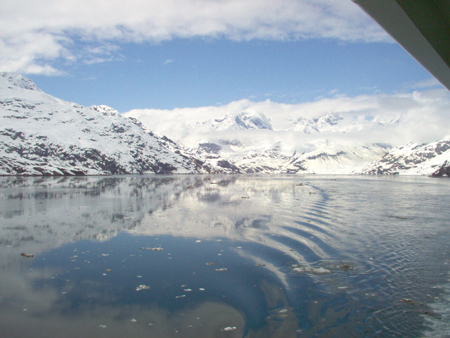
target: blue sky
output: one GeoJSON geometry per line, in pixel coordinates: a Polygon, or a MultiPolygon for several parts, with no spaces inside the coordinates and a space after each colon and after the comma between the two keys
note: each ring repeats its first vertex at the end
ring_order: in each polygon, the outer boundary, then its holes
{"type": "Polygon", "coordinates": [[[410,90],[409,85],[429,79],[430,75],[396,44],[380,43],[339,43],[335,41],[312,40],[287,42],[267,41],[236,42],[221,40],[209,42],[195,39],[164,42],[157,45],[146,44],[121,46],[122,60],[86,65],[76,65],[65,69],[69,75],[57,76],[30,76],[45,91],[58,97],[85,105],[106,104],[122,112],[132,109],[141,108],[167,109],[222,104],[245,98],[259,101],[269,99],[276,102],[297,103],[315,99],[322,96],[333,96],[339,93],[352,96],[382,91],[387,93],[410,90]]]}
{"type": "Polygon", "coordinates": [[[84,105],[105,104],[122,112],[144,108],[167,109],[221,105],[244,99],[294,104],[342,95],[349,96],[404,93],[419,89],[424,84],[440,87],[421,66],[390,38],[350,0],[199,0],[158,0],[134,1],[131,5],[121,1],[85,0],[45,1],[5,0],[0,17],[0,71],[19,72],[34,80],[41,89],[54,96],[84,105]]]}

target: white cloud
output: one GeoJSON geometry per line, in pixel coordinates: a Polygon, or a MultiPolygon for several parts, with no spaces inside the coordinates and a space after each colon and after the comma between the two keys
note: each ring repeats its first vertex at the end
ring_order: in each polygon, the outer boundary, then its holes
{"type": "Polygon", "coordinates": [[[167,59],[164,63],[164,65],[167,65],[174,62],[174,60],[172,59],[167,59]]]}
{"type": "Polygon", "coordinates": [[[424,81],[418,82],[412,85],[411,88],[418,89],[430,88],[435,87],[442,87],[442,84],[435,78],[431,78],[429,79],[424,81]]]}
{"type": "MultiPolygon", "coordinates": [[[[213,38],[224,38],[240,41],[255,39],[286,40],[293,39],[328,38],[346,41],[391,41],[389,37],[350,0],[245,0],[139,0],[126,2],[117,0],[3,0],[0,15],[0,70],[21,72],[50,74],[59,72],[51,67],[51,61],[57,58],[67,58],[72,59],[86,56],[78,53],[75,39],[96,44],[99,49],[105,51],[105,46],[121,42],[157,42],[177,37],[186,38],[198,37],[213,38]]],[[[96,54],[95,48],[91,51],[96,54]]]]}
{"type": "Polygon", "coordinates": [[[64,57],[67,59],[71,59],[71,54],[64,46],[64,38],[59,36],[46,34],[39,32],[24,32],[23,34],[11,37],[3,38],[0,41],[0,71],[20,72],[50,75],[56,75],[61,72],[48,64],[48,61],[64,57]]]}
{"type": "Polygon", "coordinates": [[[195,124],[214,119],[222,118],[227,114],[243,112],[256,113],[262,113],[269,118],[276,132],[258,131],[250,135],[250,139],[272,140],[276,137],[285,144],[302,145],[312,141],[326,138],[358,144],[375,142],[380,143],[389,143],[396,146],[409,142],[425,143],[441,139],[450,134],[450,95],[446,89],[435,89],[426,91],[391,95],[381,94],[352,97],[342,96],[298,104],[289,104],[277,103],[269,100],[258,102],[254,102],[246,99],[232,102],[225,105],[194,108],[178,108],[171,110],[143,109],[133,110],[124,114],[136,118],[143,122],[150,130],[190,146],[214,138],[225,138],[236,137],[242,140],[249,137],[249,130],[244,133],[235,132],[227,134],[201,127],[191,128],[195,124]],[[291,122],[301,117],[312,119],[320,117],[332,112],[337,113],[344,117],[343,124],[348,126],[346,133],[307,135],[302,133],[287,131],[291,122]]]}
{"type": "Polygon", "coordinates": [[[103,45],[101,46],[93,46],[95,47],[90,46],[85,48],[82,52],[80,50],[80,56],[85,64],[90,64],[101,63],[111,61],[122,61],[125,59],[123,55],[115,53],[121,49],[117,46],[113,45],[103,45]]]}

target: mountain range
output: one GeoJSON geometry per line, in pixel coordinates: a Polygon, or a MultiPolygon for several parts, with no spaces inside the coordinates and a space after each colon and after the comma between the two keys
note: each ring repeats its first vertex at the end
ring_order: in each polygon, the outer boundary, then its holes
{"type": "Polygon", "coordinates": [[[112,108],[103,105],[87,107],[61,100],[43,92],[30,80],[18,74],[0,73],[0,175],[93,175],[195,173],[265,173],[288,174],[314,173],[325,174],[375,174],[450,175],[450,138],[424,144],[412,143],[395,147],[383,137],[406,123],[398,116],[373,116],[354,113],[328,112],[314,116],[303,116],[287,113],[280,118],[257,111],[240,111],[206,119],[201,115],[186,122],[180,122],[179,117],[167,115],[163,123],[154,124],[151,111],[147,113],[128,112],[122,115],[112,108]]]}
{"type": "Polygon", "coordinates": [[[186,153],[183,148],[166,137],[160,137],[154,134],[135,119],[124,117],[112,108],[105,106],[95,106],[87,107],[57,99],[39,90],[32,81],[18,74],[1,73],[0,78],[0,112],[1,116],[0,143],[0,175],[106,175],[154,173],[158,174],[175,173],[207,173],[224,172],[221,168],[216,169],[186,153]]]}

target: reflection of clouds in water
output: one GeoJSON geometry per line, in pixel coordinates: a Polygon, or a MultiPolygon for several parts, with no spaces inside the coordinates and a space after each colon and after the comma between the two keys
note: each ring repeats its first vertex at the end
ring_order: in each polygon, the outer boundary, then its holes
{"type": "MultiPolygon", "coordinates": [[[[318,198],[311,186],[296,184],[299,179],[270,179],[247,176],[243,179],[238,176],[205,176],[132,177],[74,177],[52,178],[4,178],[1,182],[0,201],[4,206],[0,248],[10,260],[17,260],[17,252],[28,251],[36,254],[67,243],[85,239],[105,241],[125,230],[138,235],[168,235],[208,239],[222,237],[254,242],[280,250],[299,262],[305,262],[305,257],[291,244],[282,239],[289,238],[315,252],[315,257],[327,257],[322,248],[306,236],[296,234],[280,226],[292,224],[293,219],[306,212],[318,198]]],[[[321,237],[324,243],[328,243],[327,232],[321,233],[309,228],[308,234],[321,237]]]]}
{"type": "Polygon", "coordinates": [[[221,337],[227,331],[227,337],[243,337],[248,328],[247,337],[295,337],[298,322],[286,296],[278,285],[263,280],[260,285],[269,311],[264,326],[257,329],[247,326],[245,314],[227,303],[212,301],[205,301],[195,305],[189,304],[176,310],[171,310],[154,304],[142,305],[119,301],[114,295],[112,289],[105,288],[105,284],[91,281],[77,285],[68,282],[63,290],[49,285],[35,286],[36,281],[48,279],[57,274],[53,271],[35,270],[22,276],[11,274],[0,279],[1,289],[11,291],[7,294],[2,294],[0,300],[2,305],[0,309],[0,333],[7,333],[12,337],[102,337],[150,336],[155,337],[221,337]],[[77,299],[77,304],[65,297],[66,292],[80,292],[82,288],[84,298],[77,299]]]}
{"type": "Polygon", "coordinates": [[[236,252],[242,256],[244,258],[248,258],[255,262],[257,262],[254,267],[258,267],[260,266],[270,271],[276,276],[279,278],[281,284],[287,289],[289,289],[289,284],[287,280],[286,275],[284,272],[280,271],[280,268],[271,263],[270,263],[262,258],[247,252],[241,249],[236,250],[236,252]]]}
{"type": "MultiPolygon", "coordinates": [[[[1,326],[1,332],[7,332],[12,337],[89,337],[142,337],[146,336],[157,337],[214,337],[219,336],[224,328],[235,327],[236,329],[229,333],[227,337],[242,337],[245,327],[245,316],[235,309],[228,305],[214,302],[205,302],[198,306],[173,313],[163,308],[144,308],[143,306],[135,305],[109,307],[105,306],[91,306],[84,304],[76,312],[69,315],[54,309],[50,311],[18,311],[3,313],[0,320],[1,326]],[[40,332],[35,332],[38,327],[40,332]]],[[[50,302],[46,298],[46,303],[50,302]]]]}
{"type": "Polygon", "coordinates": [[[0,301],[2,312],[0,319],[5,323],[9,322],[12,318],[8,319],[14,313],[27,312],[27,314],[37,314],[50,311],[59,300],[60,296],[55,288],[45,288],[37,291],[34,285],[34,281],[42,279],[50,279],[55,273],[55,271],[42,270],[34,271],[27,271],[23,268],[22,274],[18,272],[11,272],[3,274],[0,280],[0,301]],[[3,310],[7,307],[7,311],[3,310]]]}
{"type": "Polygon", "coordinates": [[[308,212],[312,204],[316,202],[320,196],[309,192],[315,191],[312,187],[304,185],[298,185],[296,180],[269,180],[256,177],[247,177],[243,179],[221,180],[215,179],[212,184],[208,183],[187,190],[180,194],[179,199],[171,207],[164,210],[158,210],[150,215],[146,215],[136,227],[129,231],[134,234],[157,235],[163,234],[175,236],[193,237],[207,239],[225,237],[242,241],[256,242],[281,251],[298,262],[305,262],[305,258],[296,247],[308,248],[308,253],[313,252],[314,257],[327,258],[328,254],[323,249],[329,241],[329,235],[326,230],[321,232],[310,226],[306,235],[292,232],[285,225],[293,225],[293,220],[308,212]],[[291,239],[290,243],[282,238],[291,239]],[[315,239],[311,239],[311,234],[315,239]]]}

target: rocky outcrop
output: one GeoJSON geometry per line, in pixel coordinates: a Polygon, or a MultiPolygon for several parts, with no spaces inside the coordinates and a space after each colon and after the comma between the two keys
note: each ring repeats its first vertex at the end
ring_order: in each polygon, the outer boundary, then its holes
{"type": "Polygon", "coordinates": [[[445,176],[450,177],[450,161],[445,161],[443,165],[437,170],[433,173],[430,175],[433,177],[443,177],[445,176]]]}
{"type": "Polygon", "coordinates": [[[430,175],[434,176],[445,175],[450,159],[450,139],[445,139],[440,141],[424,144],[420,144],[410,143],[400,147],[394,148],[385,155],[379,160],[363,168],[361,174],[378,175],[384,174],[393,175],[430,175]]]}

